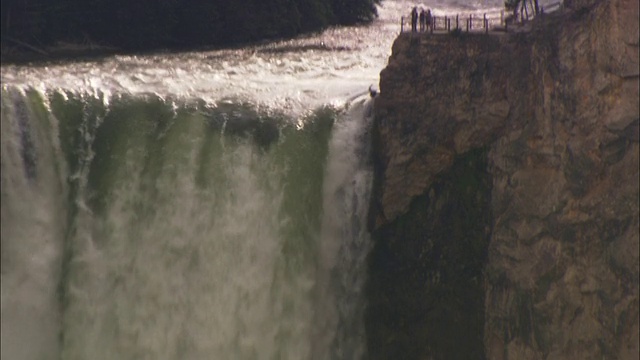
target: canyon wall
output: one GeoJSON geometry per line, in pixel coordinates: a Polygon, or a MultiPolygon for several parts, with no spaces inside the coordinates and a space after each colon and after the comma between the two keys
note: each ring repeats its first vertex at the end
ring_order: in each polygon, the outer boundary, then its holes
{"type": "Polygon", "coordinates": [[[639,204],[638,1],[628,0],[567,0],[563,10],[541,16],[510,33],[437,35],[402,33],[395,42],[389,64],[381,73],[380,92],[375,104],[374,145],[375,182],[369,221],[376,244],[370,258],[370,273],[367,291],[369,302],[366,318],[369,359],[638,359],[639,204]]]}

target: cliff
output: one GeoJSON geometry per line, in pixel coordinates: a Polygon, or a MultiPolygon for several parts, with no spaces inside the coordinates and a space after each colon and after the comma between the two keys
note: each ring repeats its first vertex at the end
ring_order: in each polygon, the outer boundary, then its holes
{"type": "Polygon", "coordinates": [[[563,11],[537,17],[525,31],[497,35],[454,34],[437,36],[403,33],[396,39],[388,66],[381,72],[380,94],[375,103],[374,158],[376,177],[370,215],[375,246],[371,256],[366,320],[369,358],[442,359],[638,359],[639,209],[638,2],[630,0],[567,0],[563,11]]]}

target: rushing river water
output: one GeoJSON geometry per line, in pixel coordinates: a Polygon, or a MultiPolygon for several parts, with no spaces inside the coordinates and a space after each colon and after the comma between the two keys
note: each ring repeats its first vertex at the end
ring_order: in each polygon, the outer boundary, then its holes
{"type": "MultiPolygon", "coordinates": [[[[114,56],[90,62],[68,62],[29,66],[2,66],[1,190],[2,194],[2,298],[2,359],[359,359],[365,354],[366,336],[361,316],[367,300],[362,297],[370,239],[365,227],[371,181],[369,127],[372,120],[372,102],[366,88],[377,83],[399,29],[400,16],[407,13],[414,3],[386,0],[380,10],[380,19],[368,26],[333,28],[320,34],[287,41],[216,51],[136,56],[114,56]]],[[[446,0],[424,3],[436,12],[480,11],[501,6],[500,0],[460,4],[446,0]]]]}

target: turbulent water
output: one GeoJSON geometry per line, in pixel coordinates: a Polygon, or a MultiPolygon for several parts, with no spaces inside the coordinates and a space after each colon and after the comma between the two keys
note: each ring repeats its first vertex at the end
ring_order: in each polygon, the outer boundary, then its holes
{"type": "Polygon", "coordinates": [[[240,104],[211,106],[203,103],[183,104],[154,96],[113,96],[107,105],[102,97],[54,91],[45,97],[34,91],[4,90],[2,98],[2,352],[9,358],[55,358],[58,351],[63,359],[298,359],[323,354],[320,358],[350,358],[362,352],[362,343],[352,341],[350,336],[364,337],[357,310],[342,308],[361,303],[360,292],[368,238],[364,226],[368,191],[371,178],[366,159],[370,102],[358,98],[345,109],[319,108],[303,119],[304,128],[291,124],[287,116],[240,104]]]}
{"type": "MultiPolygon", "coordinates": [[[[371,182],[369,130],[373,101],[366,94],[368,85],[376,84],[399,28],[399,18],[415,4],[403,1],[385,1],[378,21],[368,26],[331,29],[310,37],[229,50],[138,56],[115,56],[96,61],[2,67],[1,189],[2,359],[359,359],[365,354],[365,331],[361,317],[366,303],[362,295],[370,242],[365,224],[371,182]]],[[[445,0],[422,4],[437,12],[480,11],[501,6],[499,1],[460,4],[445,0]]]]}

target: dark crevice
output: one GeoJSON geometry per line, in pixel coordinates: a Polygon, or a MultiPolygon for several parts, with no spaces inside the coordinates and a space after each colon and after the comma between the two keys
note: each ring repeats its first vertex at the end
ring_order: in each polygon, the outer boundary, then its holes
{"type": "Polygon", "coordinates": [[[483,271],[486,260],[492,220],[490,206],[492,181],[487,169],[487,150],[473,150],[459,157],[451,168],[422,195],[414,199],[408,212],[373,232],[375,244],[369,259],[369,274],[366,292],[368,303],[365,318],[369,359],[484,359],[483,333],[484,323],[484,300],[483,271]]]}

